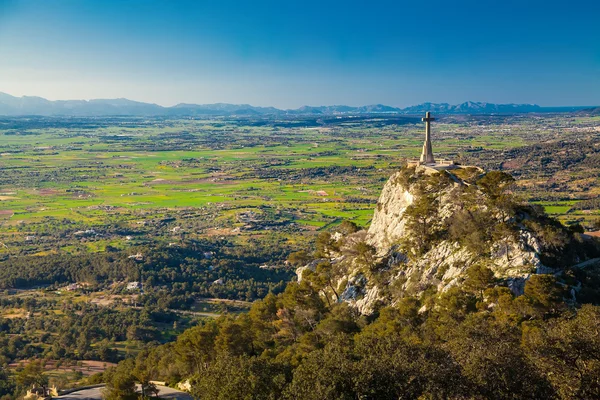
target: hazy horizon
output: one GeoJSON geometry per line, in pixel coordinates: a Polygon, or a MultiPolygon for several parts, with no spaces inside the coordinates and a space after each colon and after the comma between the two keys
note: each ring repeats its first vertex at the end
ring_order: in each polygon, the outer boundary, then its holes
{"type": "Polygon", "coordinates": [[[427,8],[410,2],[381,2],[367,7],[361,2],[303,2],[301,6],[273,1],[241,2],[144,1],[0,0],[0,91],[16,96],[37,96],[53,100],[125,98],[162,105],[227,103],[284,108],[341,104],[354,106],[376,104],[404,107],[426,102],[458,104],[467,101],[536,104],[546,107],[600,105],[600,35],[594,23],[600,4],[589,0],[568,6],[560,1],[507,1],[483,4],[473,0],[451,3],[432,0],[427,8]]]}
{"type": "Polygon", "coordinates": [[[455,103],[451,103],[443,101],[434,103],[426,101],[421,103],[413,103],[406,106],[397,106],[390,104],[386,104],[379,102],[375,103],[353,104],[304,104],[298,107],[278,107],[271,105],[259,105],[247,103],[225,102],[195,103],[187,103],[181,102],[170,104],[163,104],[124,97],[123,96],[107,98],[62,98],[54,99],[32,94],[28,94],[17,96],[0,90],[0,94],[5,94],[10,96],[19,98],[24,97],[31,97],[42,98],[51,101],[80,101],[111,100],[116,100],[123,99],[142,103],[158,105],[162,107],[168,108],[183,104],[204,105],[229,104],[232,105],[247,105],[255,107],[272,107],[284,110],[289,109],[296,109],[304,106],[313,107],[327,107],[344,106],[357,107],[375,105],[382,105],[403,108],[420,105],[425,103],[458,105],[469,102],[476,103],[485,103],[502,105],[503,104],[512,104],[535,105],[546,108],[561,107],[595,107],[599,104],[565,104],[553,106],[547,106],[543,104],[531,103],[518,103],[514,102],[502,103],[497,103],[474,100],[466,100],[455,103]]]}

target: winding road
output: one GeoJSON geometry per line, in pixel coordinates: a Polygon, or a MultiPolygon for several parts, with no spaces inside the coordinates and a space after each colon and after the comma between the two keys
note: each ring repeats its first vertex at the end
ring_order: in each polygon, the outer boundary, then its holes
{"type": "MultiPolygon", "coordinates": [[[[97,387],[76,391],[62,396],[54,397],[57,399],[82,400],[102,400],[102,389],[105,387],[97,387]]],[[[159,391],[158,395],[161,399],[182,400],[193,400],[193,397],[187,393],[183,392],[164,386],[156,386],[159,391]]],[[[139,384],[137,388],[139,392],[139,384]]]]}

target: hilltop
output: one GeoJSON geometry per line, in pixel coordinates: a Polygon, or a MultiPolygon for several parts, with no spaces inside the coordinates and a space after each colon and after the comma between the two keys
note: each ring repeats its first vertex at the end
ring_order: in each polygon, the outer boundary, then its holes
{"type": "Polygon", "coordinates": [[[429,168],[418,166],[405,168],[391,176],[383,189],[369,229],[355,232],[346,225],[333,234],[323,233],[320,239],[319,259],[297,271],[301,280],[308,269],[315,273],[319,264],[330,264],[329,278],[332,282],[332,287],[323,289],[325,295],[336,301],[347,301],[364,314],[372,314],[380,305],[393,304],[406,296],[420,296],[431,291],[442,293],[464,283],[471,268],[487,268],[498,286],[508,287],[516,296],[523,295],[526,281],[534,274],[546,274],[555,276],[563,282],[567,300],[576,301],[582,295],[580,281],[571,281],[578,264],[600,256],[600,246],[596,240],[586,235],[577,227],[567,228],[546,215],[540,207],[523,204],[513,197],[511,190],[514,180],[509,174],[495,171],[487,173],[473,167],[436,172],[429,168]]]}

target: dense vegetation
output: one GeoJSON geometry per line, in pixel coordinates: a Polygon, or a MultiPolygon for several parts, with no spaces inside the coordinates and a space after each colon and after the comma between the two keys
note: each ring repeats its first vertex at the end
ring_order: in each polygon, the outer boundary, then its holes
{"type": "Polygon", "coordinates": [[[520,399],[554,398],[561,399],[597,398],[600,394],[600,339],[597,330],[600,325],[600,307],[591,304],[576,306],[562,300],[565,294],[551,275],[533,276],[527,283],[524,295],[515,298],[507,288],[495,286],[488,269],[473,267],[463,287],[419,298],[406,297],[396,305],[382,308],[372,317],[361,316],[345,303],[327,304],[319,294],[320,288],[310,280],[289,284],[285,292],[279,296],[271,295],[255,303],[248,314],[211,321],[186,331],[174,343],[140,353],[135,360],[130,360],[106,372],[99,380],[106,380],[113,389],[123,391],[132,381],[165,380],[174,383],[189,377],[195,395],[202,399],[352,399],[361,398],[378,399],[457,398],[520,399]]]}
{"type": "MultiPolygon", "coordinates": [[[[445,173],[424,177],[407,168],[397,179],[411,180],[420,193],[406,212],[407,226],[415,235],[406,246],[416,258],[439,240],[469,241],[467,248],[484,260],[490,244],[526,225],[535,232],[549,251],[544,258],[556,263],[557,273],[533,275],[527,280],[523,294],[517,296],[482,262],[471,265],[461,284],[438,293],[433,285],[416,297],[405,292],[393,303],[380,302],[372,316],[360,315],[352,305],[342,301],[332,281],[337,266],[322,259],[345,251],[349,244],[328,234],[320,234],[313,253],[297,252],[290,255],[290,262],[300,265],[315,257],[320,258],[315,269],[305,269],[299,282],[290,282],[284,292],[255,302],[248,314],[217,319],[186,330],[175,342],[143,353],[96,378],[107,382],[109,391],[124,396],[132,395],[131,382],[157,379],[175,383],[188,379],[194,395],[202,399],[357,399],[483,398],[488,399],[579,399],[600,397],[600,335],[600,292],[598,288],[599,267],[571,268],[578,254],[581,258],[595,254],[599,246],[591,239],[584,245],[577,229],[564,227],[538,209],[521,204],[509,193],[514,181],[509,175],[499,172],[466,176],[471,199],[478,206],[458,208],[466,215],[450,218],[449,225],[437,226],[419,220],[437,214],[437,198],[453,179],[445,173]],[[495,215],[472,215],[477,210],[495,215]],[[506,226],[491,222],[500,219],[506,226]]],[[[350,245],[355,265],[363,265],[372,277],[381,273],[369,244],[354,240],[350,245]]],[[[337,230],[349,239],[359,237],[358,226],[345,222],[337,230]]]]}
{"type": "Polygon", "coordinates": [[[263,297],[270,291],[277,292],[283,289],[285,282],[291,277],[290,272],[284,269],[260,269],[260,264],[269,262],[282,264],[290,250],[284,241],[272,240],[253,241],[245,246],[236,246],[226,240],[189,241],[176,247],[141,246],[130,249],[134,259],[126,253],[114,251],[88,254],[10,257],[2,265],[0,272],[0,288],[29,288],[48,284],[50,289],[57,289],[70,282],[86,282],[90,291],[109,286],[116,282],[141,280],[145,290],[144,303],[158,305],[163,308],[187,308],[198,297],[214,297],[246,300],[250,301],[263,297]]]}
{"type": "MultiPolygon", "coordinates": [[[[62,304],[63,317],[54,316],[47,311],[36,318],[0,319],[0,364],[5,364],[13,361],[34,358],[43,358],[57,360],[94,360],[116,362],[121,358],[114,348],[114,342],[127,340],[131,341],[154,342],[164,341],[174,332],[169,332],[164,329],[177,320],[184,327],[181,320],[174,314],[151,309],[122,311],[78,303],[62,304]],[[164,331],[160,331],[156,326],[161,326],[164,331]]],[[[43,302],[36,304],[35,299],[30,299],[23,306],[30,310],[41,309],[52,306],[43,302]]],[[[4,307],[19,306],[18,302],[10,303],[4,301],[4,307]]]]}

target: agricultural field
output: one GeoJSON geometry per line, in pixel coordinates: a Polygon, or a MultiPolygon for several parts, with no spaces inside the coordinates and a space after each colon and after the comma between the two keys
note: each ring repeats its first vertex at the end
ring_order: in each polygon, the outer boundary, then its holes
{"type": "MultiPolygon", "coordinates": [[[[176,218],[178,214],[196,222],[194,229],[172,228],[174,236],[239,235],[277,229],[293,232],[323,229],[347,219],[365,227],[370,221],[374,204],[385,179],[409,157],[418,157],[423,136],[420,120],[411,117],[289,120],[244,119],[240,120],[90,119],[13,119],[0,121],[0,221],[5,253],[24,243],[35,243],[33,227],[55,220],[63,220],[86,229],[117,223],[135,226],[160,218],[176,218]]],[[[569,147],[551,154],[520,154],[519,150],[534,146],[541,152],[546,143],[567,142],[576,147],[600,135],[600,122],[594,118],[559,116],[545,117],[442,117],[434,126],[434,151],[442,156],[513,172],[519,178],[526,197],[539,193],[548,184],[555,202],[545,204],[551,213],[566,215],[571,204],[562,203],[596,195],[592,170],[565,165],[564,158],[578,158],[569,147]],[[552,157],[559,167],[549,172],[552,157]]],[[[128,248],[140,238],[112,237],[81,245],[81,241],[48,251],[104,251],[107,247],[128,248]]]]}
{"type": "MultiPolygon", "coordinates": [[[[104,254],[108,264],[116,258],[127,264],[125,273],[114,275],[115,280],[139,280],[152,274],[149,252],[178,252],[183,259],[192,242],[195,253],[219,254],[260,271],[266,283],[259,291],[274,290],[276,283],[289,278],[285,255],[310,243],[318,233],[346,220],[368,227],[380,189],[388,177],[410,158],[420,155],[424,127],[417,116],[378,116],[336,116],[215,118],[209,119],[131,118],[7,118],[0,120],[0,264],[35,256],[35,260],[74,260],[87,254],[104,254]]],[[[517,178],[516,189],[523,199],[543,206],[549,214],[559,217],[564,223],[579,223],[594,231],[600,207],[598,187],[600,173],[599,117],[572,114],[538,115],[440,116],[434,124],[434,151],[437,156],[488,169],[503,169],[517,178]]],[[[0,268],[0,287],[20,288],[19,275],[4,276],[0,268]]],[[[75,283],[73,276],[55,275],[58,281],[27,279],[42,285],[75,283]]],[[[204,290],[200,297],[224,297],[218,290],[204,290]]],[[[240,290],[231,299],[252,300],[258,296],[257,290],[239,299],[240,290]]],[[[105,273],[91,277],[90,281],[113,279],[105,273]]],[[[211,283],[226,278],[210,272],[211,283]]],[[[174,280],[154,277],[169,286],[174,280]]],[[[219,262],[217,256],[207,264],[219,262]]]]}
{"type": "MultiPolygon", "coordinates": [[[[332,117],[175,119],[153,118],[0,118],[0,342],[3,346],[0,359],[17,370],[30,358],[69,360],[65,368],[47,362],[46,368],[61,382],[84,382],[91,365],[110,364],[154,345],[170,341],[185,329],[202,321],[247,311],[252,301],[282,290],[293,275],[294,266],[285,261],[290,253],[311,247],[318,234],[347,220],[365,228],[369,225],[381,187],[392,173],[421,152],[423,128],[420,118],[407,116],[332,117]]],[[[588,231],[599,229],[600,119],[583,115],[558,114],[539,116],[440,116],[433,127],[435,156],[453,159],[463,164],[507,171],[517,179],[515,190],[525,200],[538,204],[567,224],[579,223],[588,231]]]]}
{"type": "MultiPolygon", "coordinates": [[[[378,194],[387,177],[409,158],[419,156],[424,128],[417,117],[375,117],[310,117],[290,119],[247,118],[234,119],[50,118],[16,118],[0,120],[0,256],[32,254],[39,256],[88,252],[127,251],[150,241],[173,246],[186,240],[211,237],[226,237],[240,245],[274,232],[292,245],[345,220],[368,226],[378,194]],[[47,237],[52,230],[61,240],[47,237]]],[[[581,203],[598,197],[598,184],[600,119],[576,115],[558,114],[547,116],[446,116],[434,123],[434,150],[437,155],[490,169],[503,169],[515,175],[522,196],[545,207],[548,213],[570,222],[593,223],[598,205],[581,203]]]]}

